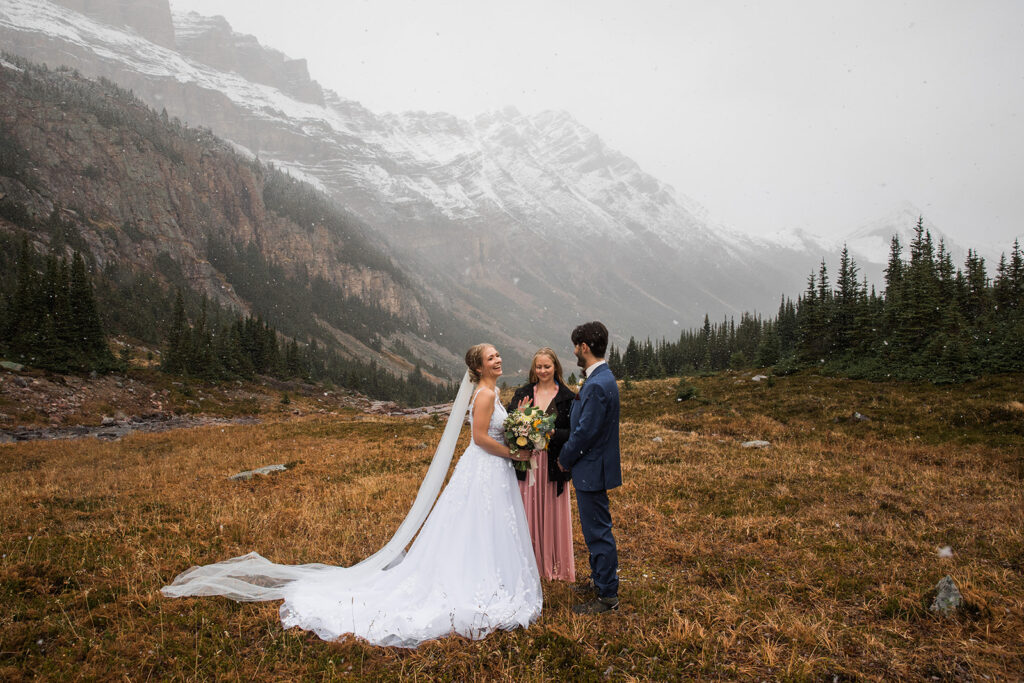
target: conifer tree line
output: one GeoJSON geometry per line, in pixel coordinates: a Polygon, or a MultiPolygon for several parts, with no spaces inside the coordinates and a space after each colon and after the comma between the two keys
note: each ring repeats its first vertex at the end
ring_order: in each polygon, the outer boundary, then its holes
{"type": "Polygon", "coordinates": [[[37,256],[26,241],[22,242],[17,260],[9,271],[7,291],[0,306],[0,350],[6,355],[26,364],[63,372],[113,370],[118,364],[109,348],[97,308],[91,282],[84,260],[78,251],[74,252],[70,262],[64,257],[53,253],[45,257],[37,256]]]}
{"type": "MultiPolygon", "coordinates": [[[[101,309],[116,308],[108,314],[117,330],[162,348],[160,370],[173,375],[209,380],[250,379],[262,375],[284,380],[300,380],[348,388],[374,398],[396,400],[415,406],[449,401],[455,389],[449,382],[439,385],[427,378],[419,365],[405,378],[398,377],[375,363],[346,359],[310,337],[304,343],[284,336],[258,315],[239,315],[178,287],[171,307],[162,287],[152,277],[124,270],[111,263],[97,276],[104,306],[98,304],[89,268],[78,250],[69,261],[56,250],[46,256],[38,255],[25,239],[16,250],[7,239],[0,250],[0,356],[31,366],[62,372],[107,372],[125,369],[124,364],[111,353],[101,309]]],[[[157,265],[172,282],[184,280],[176,264],[166,258],[157,265]]]]}
{"type": "Polygon", "coordinates": [[[962,268],[956,268],[941,239],[937,246],[919,218],[907,254],[896,235],[891,240],[884,290],[880,295],[861,277],[857,264],[844,246],[833,282],[825,262],[808,276],[806,290],[794,301],[784,296],[774,319],[744,312],[738,324],[731,317],[713,324],[706,315],[702,328],[684,331],[676,342],[630,339],[625,348],[610,348],[609,364],[620,378],[652,378],[734,368],[771,368],[777,375],[813,367],[852,378],[929,380],[935,382],[957,382],[988,373],[1024,371],[1024,258],[1016,240],[1008,257],[1004,252],[991,279],[983,258],[970,249],[962,268]]]}
{"type": "MultiPolygon", "coordinates": [[[[292,273],[262,254],[258,245],[217,241],[213,206],[198,202],[199,225],[207,230],[209,260],[225,269],[225,277],[244,300],[252,302],[254,317],[242,316],[211,301],[203,301],[179,265],[168,254],[158,254],[153,272],[108,258],[100,269],[88,256],[90,249],[75,224],[89,214],[87,207],[55,205],[50,217],[40,217],[15,193],[0,198],[0,217],[47,243],[54,254],[84,253],[102,329],[172,355],[169,365],[163,356],[160,363],[169,371],[205,378],[250,377],[257,374],[328,382],[381,398],[420,404],[450,400],[451,387],[428,380],[426,375],[445,376],[449,371],[430,366],[417,367],[404,379],[373,363],[346,358],[335,340],[320,327],[317,318],[380,351],[386,338],[408,328],[407,324],[380,306],[346,294],[337,285],[300,268],[292,273]],[[184,318],[174,316],[176,293],[182,292],[184,318]]],[[[68,67],[53,70],[4,52],[1,57],[21,69],[15,87],[25,98],[39,106],[77,115],[84,113],[117,140],[130,140],[136,147],[181,167],[192,155],[210,152],[229,169],[251,171],[262,184],[262,200],[268,212],[310,230],[325,228],[336,244],[338,262],[381,271],[401,286],[410,287],[403,274],[357,220],[309,186],[258,160],[243,157],[205,128],[195,128],[144,105],[133,93],[103,78],[87,80],[68,67]]],[[[64,350],[62,320],[50,312],[37,319],[22,312],[18,290],[19,246],[7,232],[0,234],[0,356],[59,371],[108,370],[124,367],[108,353],[101,361],[77,350],[64,350]],[[52,334],[43,323],[58,328],[52,334]]],[[[0,173],[31,189],[45,190],[32,151],[21,145],[6,121],[0,121],[0,173]]],[[[146,238],[146,233],[129,218],[108,236],[123,250],[146,238]]],[[[224,206],[228,221],[235,221],[258,200],[240,186],[238,202],[224,206]]],[[[27,287],[36,292],[47,270],[40,261],[26,268],[39,276],[27,287]]],[[[103,169],[90,163],[80,174],[89,181],[103,177],[103,169]]],[[[446,317],[430,317],[437,326],[448,330],[446,317]]],[[[36,298],[62,302],[52,292],[36,298]]]]}
{"type": "Polygon", "coordinates": [[[418,364],[406,378],[400,378],[381,368],[374,362],[366,363],[346,359],[312,339],[303,344],[294,339],[283,338],[276,329],[258,316],[236,315],[224,321],[220,312],[209,316],[210,305],[204,295],[197,318],[191,322],[186,315],[184,300],[179,289],[174,306],[171,325],[160,368],[168,373],[214,380],[242,378],[251,379],[256,375],[265,375],[281,379],[293,379],[336,385],[355,390],[374,398],[400,400],[413,406],[449,401],[455,390],[450,384],[438,385],[427,379],[418,364]]]}

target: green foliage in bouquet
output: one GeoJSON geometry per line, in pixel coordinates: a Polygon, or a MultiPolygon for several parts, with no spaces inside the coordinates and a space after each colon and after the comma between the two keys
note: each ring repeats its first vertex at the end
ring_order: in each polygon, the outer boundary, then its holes
{"type": "MultiPolygon", "coordinates": [[[[522,449],[532,449],[541,450],[546,449],[551,435],[554,430],[555,413],[548,414],[537,406],[530,405],[521,409],[513,410],[506,418],[503,423],[506,441],[512,454],[516,454],[522,449]]],[[[516,462],[517,469],[526,469],[530,463],[522,462],[516,462]]]]}

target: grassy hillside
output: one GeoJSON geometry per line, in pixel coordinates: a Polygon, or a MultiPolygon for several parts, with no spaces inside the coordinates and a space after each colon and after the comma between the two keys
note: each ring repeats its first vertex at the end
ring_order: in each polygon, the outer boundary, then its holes
{"type": "MultiPolygon", "coordinates": [[[[577,617],[568,610],[576,600],[564,584],[545,584],[544,615],[531,627],[473,642],[451,637],[411,651],[370,647],[358,642],[326,643],[305,632],[281,630],[276,604],[238,604],[219,598],[169,600],[157,592],[181,570],[255,550],[278,562],[354,563],[382,546],[408,510],[440,433],[442,422],[349,414],[131,436],[120,442],[36,442],[0,446],[0,677],[9,680],[39,676],[55,679],[381,679],[615,680],[695,678],[829,680],[1015,679],[1024,671],[1024,410],[1020,376],[1001,376],[952,387],[840,380],[804,374],[753,383],[747,373],[685,379],[682,401],[677,380],[635,382],[623,389],[624,486],[611,495],[620,548],[623,610],[609,617],[577,617]],[[945,574],[954,576],[968,602],[967,609],[946,618],[929,613],[930,593],[945,574]],[[294,469],[246,484],[226,480],[235,471],[285,461],[297,462],[294,469]],[[740,447],[750,438],[770,441],[764,450],[740,447]],[[949,545],[953,557],[939,558],[938,548],[949,545]]],[[[585,549],[575,523],[577,566],[586,566],[585,549]]]]}

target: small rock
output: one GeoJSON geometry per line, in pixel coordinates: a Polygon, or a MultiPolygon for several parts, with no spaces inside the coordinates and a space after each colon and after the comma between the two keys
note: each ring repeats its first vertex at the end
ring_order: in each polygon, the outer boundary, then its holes
{"type": "Polygon", "coordinates": [[[6,369],[15,372],[19,372],[23,370],[24,366],[20,364],[14,362],[8,361],[0,361],[0,368],[6,369]]]}
{"type": "Polygon", "coordinates": [[[768,441],[762,440],[753,440],[751,441],[743,442],[740,447],[747,448],[766,448],[771,445],[768,441]]]}
{"type": "Polygon", "coordinates": [[[851,419],[855,421],[870,421],[870,418],[860,413],[855,411],[853,414],[851,419]]]}
{"type": "Polygon", "coordinates": [[[768,376],[760,374],[759,374],[752,377],[751,380],[755,382],[759,382],[765,379],[768,379],[768,376]]]}
{"type": "Polygon", "coordinates": [[[944,546],[939,548],[937,552],[938,557],[943,558],[949,558],[953,556],[953,552],[950,546],[944,546]]]}
{"type": "Polygon", "coordinates": [[[663,442],[663,438],[659,436],[652,438],[652,442],[657,443],[661,443],[663,442]]]}
{"type": "Polygon", "coordinates": [[[238,473],[229,477],[230,480],[241,481],[252,479],[256,475],[263,475],[278,471],[285,471],[288,469],[286,465],[282,464],[275,464],[258,468],[250,471],[246,471],[238,473]]]}
{"type": "Polygon", "coordinates": [[[105,427],[114,425],[116,422],[115,418],[110,416],[104,416],[101,421],[101,425],[105,427]]]}
{"type": "Polygon", "coordinates": [[[937,594],[929,610],[935,612],[941,612],[944,614],[948,614],[960,608],[963,603],[963,598],[954,580],[948,575],[941,579],[937,585],[937,594]]]}
{"type": "Polygon", "coordinates": [[[24,388],[29,386],[29,382],[22,377],[15,376],[12,381],[16,386],[24,388]]]}

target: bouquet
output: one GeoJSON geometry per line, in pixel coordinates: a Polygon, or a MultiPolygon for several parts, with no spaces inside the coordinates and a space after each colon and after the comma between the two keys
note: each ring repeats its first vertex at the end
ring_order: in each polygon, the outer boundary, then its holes
{"type": "MultiPolygon", "coordinates": [[[[548,414],[538,407],[529,405],[519,409],[513,410],[506,418],[503,423],[506,441],[510,447],[510,452],[514,455],[522,449],[528,448],[538,450],[547,449],[551,434],[554,430],[555,414],[548,414]]],[[[515,461],[514,466],[518,471],[530,472],[530,485],[534,480],[533,471],[536,467],[536,459],[531,457],[529,461],[515,461]]]]}

